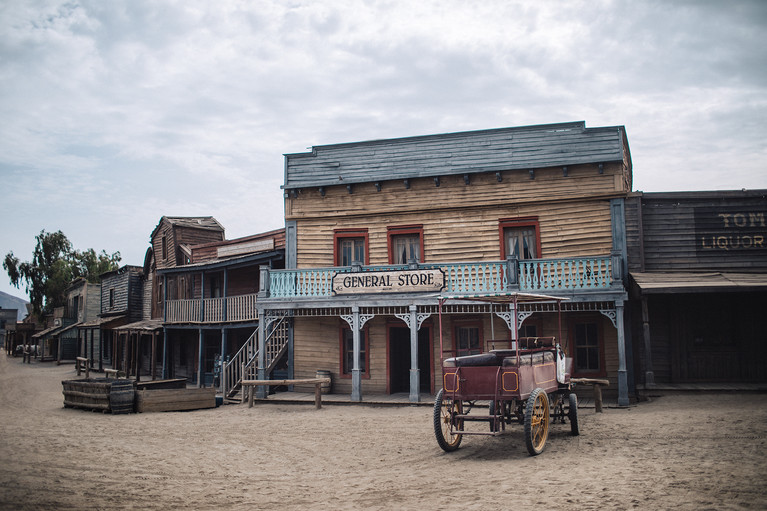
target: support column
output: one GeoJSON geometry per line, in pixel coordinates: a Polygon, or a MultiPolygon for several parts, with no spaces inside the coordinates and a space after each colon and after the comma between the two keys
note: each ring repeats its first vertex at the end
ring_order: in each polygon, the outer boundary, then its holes
{"type": "Polygon", "coordinates": [[[353,338],[353,357],[352,380],[352,386],[351,401],[356,402],[362,402],[361,385],[360,350],[360,311],[358,306],[352,306],[353,326],[352,325],[353,338]]]}
{"type": "Polygon", "coordinates": [[[204,336],[203,329],[199,327],[198,346],[198,352],[197,375],[197,388],[202,388],[202,367],[204,336]]]}
{"type": "Polygon", "coordinates": [[[409,401],[416,403],[420,401],[420,373],[418,359],[418,336],[419,324],[417,320],[417,307],[411,304],[409,308],[410,319],[409,323],[410,329],[410,353],[411,357],[410,382],[410,386],[409,401]]]}
{"type": "Polygon", "coordinates": [[[641,301],[643,332],[644,350],[645,366],[645,387],[652,387],[655,385],[654,378],[654,374],[652,362],[652,354],[651,339],[649,319],[648,301],[646,296],[642,296],[641,301]]]}
{"type": "Polygon", "coordinates": [[[227,339],[227,334],[228,330],[226,328],[222,328],[221,333],[221,348],[219,362],[219,390],[223,391],[223,382],[224,380],[223,369],[225,362],[225,358],[227,339]]]}
{"type": "MultiPolygon", "coordinates": [[[[258,326],[258,336],[257,340],[258,344],[258,351],[257,355],[258,361],[258,379],[266,379],[266,352],[265,348],[266,344],[266,316],[265,309],[258,309],[258,315],[259,319],[258,326]]],[[[256,388],[256,396],[261,399],[268,397],[268,386],[261,385],[256,388]]],[[[245,379],[245,374],[241,376],[245,379]]]]}
{"type": "Polygon", "coordinates": [[[157,341],[157,335],[156,331],[152,331],[152,337],[151,348],[150,361],[151,367],[150,374],[152,380],[156,380],[156,367],[157,359],[156,355],[157,341]]]}
{"type": "Polygon", "coordinates": [[[162,379],[167,379],[168,375],[167,366],[167,344],[168,338],[166,329],[163,329],[163,351],[162,370],[161,374],[162,379]]]}
{"type": "Polygon", "coordinates": [[[624,306],[623,301],[616,301],[616,325],[618,341],[618,355],[619,359],[618,376],[618,406],[629,406],[627,373],[626,360],[625,338],[624,325],[624,306]]]}

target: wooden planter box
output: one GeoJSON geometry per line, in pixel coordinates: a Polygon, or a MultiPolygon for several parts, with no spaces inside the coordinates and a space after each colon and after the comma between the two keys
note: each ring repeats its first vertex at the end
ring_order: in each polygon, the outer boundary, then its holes
{"type": "Polygon", "coordinates": [[[182,389],[162,389],[152,390],[146,389],[137,391],[136,396],[136,411],[140,413],[151,412],[195,410],[195,409],[214,408],[216,405],[216,392],[215,388],[196,388],[188,389],[184,388],[182,389]]]}
{"type": "Polygon", "coordinates": [[[134,406],[134,383],[130,380],[119,380],[100,378],[94,379],[68,380],[62,381],[64,400],[64,406],[90,410],[95,410],[117,414],[122,413],[132,413],[134,406]]]}

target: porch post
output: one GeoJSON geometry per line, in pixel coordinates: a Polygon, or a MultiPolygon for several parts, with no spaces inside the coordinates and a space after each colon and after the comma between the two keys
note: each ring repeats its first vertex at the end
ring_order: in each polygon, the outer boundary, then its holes
{"type": "Polygon", "coordinates": [[[652,355],[651,340],[649,318],[648,301],[647,297],[643,295],[641,299],[643,334],[644,347],[645,369],[645,384],[646,388],[655,385],[654,378],[654,374],[652,362],[652,355]]]}
{"type": "Polygon", "coordinates": [[[197,388],[202,388],[202,368],[203,346],[204,339],[203,328],[198,329],[199,334],[198,347],[198,352],[197,375],[197,388]]]}
{"type": "Polygon", "coordinates": [[[163,327],[163,348],[162,371],[162,379],[166,379],[168,374],[167,367],[167,340],[168,342],[167,330],[163,327]]]}
{"type": "Polygon", "coordinates": [[[409,309],[410,315],[410,352],[411,357],[410,382],[410,388],[409,401],[416,403],[420,401],[420,374],[418,360],[418,332],[417,309],[416,305],[410,305],[409,309]]]}
{"type": "MultiPolygon", "coordinates": [[[[257,354],[258,362],[258,379],[266,379],[266,370],[265,366],[266,362],[266,355],[265,351],[266,339],[266,316],[265,309],[262,308],[258,310],[259,323],[258,321],[258,336],[257,340],[258,344],[258,350],[257,354]]],[[[256,388],[256,396],[261,399],[268,397],[268,386],[261,385],[256,388]]],[[[244,374],[241,378],[245,378],[244,374]]]]}
{"type": "Polygon", "coordinates": [[[157,339],[157,331],[152,331],[151,351],[150,358],[151,369],[150,374],[152,380],[156,380],[156,365],[157,359],[156,355],[157,339]]]}
{"type": "Polygon", "coordinates": [[[619,358],[618,377],[618,406],[629,406],[627,373],[626,360],[625,340],[624,327],[624,305],[622,300],[615,302],[616,310],[616,325],[618,341],[618,354],[619,358]]]}
{"type": "Polygon", "coordinates": [[[362,402],[361,387],[360,351],[360,311],[358,306],[352,306],[353,324],[352,328],[353,334],[353,358],[352,381],[352,388],[351,401],[356,402],[362,402]]]}
{"type": "Polygon", "coordinates": [[[219,372],[219,387],[223,392],[223,369],[225,361],[225,357],[227,340],[227,329],[222,327],[221,332],[221,349],[219,363],[220,363],[219,372]]]}

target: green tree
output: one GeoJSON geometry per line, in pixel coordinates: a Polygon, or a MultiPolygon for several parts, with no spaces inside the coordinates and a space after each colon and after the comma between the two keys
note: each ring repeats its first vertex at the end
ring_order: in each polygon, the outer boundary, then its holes
{"type": "Polygon", "coordinates": [[[65,291],[75,278],[84,277],[90,282],[98,282],[101,274],[118,268],[121,257],[119,251],[109,255],[103,249],[99,255],[92,248],[81,252],[74,249],[71,243],[61,231],[50,233],[42,230],[36,238],[36,245],[31,262],[22,262],[10,251],[4,258],[3,267],[8,274],[11,284],[18,288],[22,282],[26,284],[26,291],[35,312],[39,314],[50,312],[56,307],[65,305],[66,300],[65,291]]]}

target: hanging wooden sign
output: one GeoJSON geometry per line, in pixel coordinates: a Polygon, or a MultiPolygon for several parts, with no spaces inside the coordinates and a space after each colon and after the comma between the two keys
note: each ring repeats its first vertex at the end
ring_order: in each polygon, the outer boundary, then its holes
{"type": "Polygon", "coordinates": [[[439,269],[424,269],[421,270],[383,271],[369,272],[337,273],[333,276],[332,285],[334,294],[367,294],[440,292],[445,286],[445,277],[443,271],[439,269]]]}

